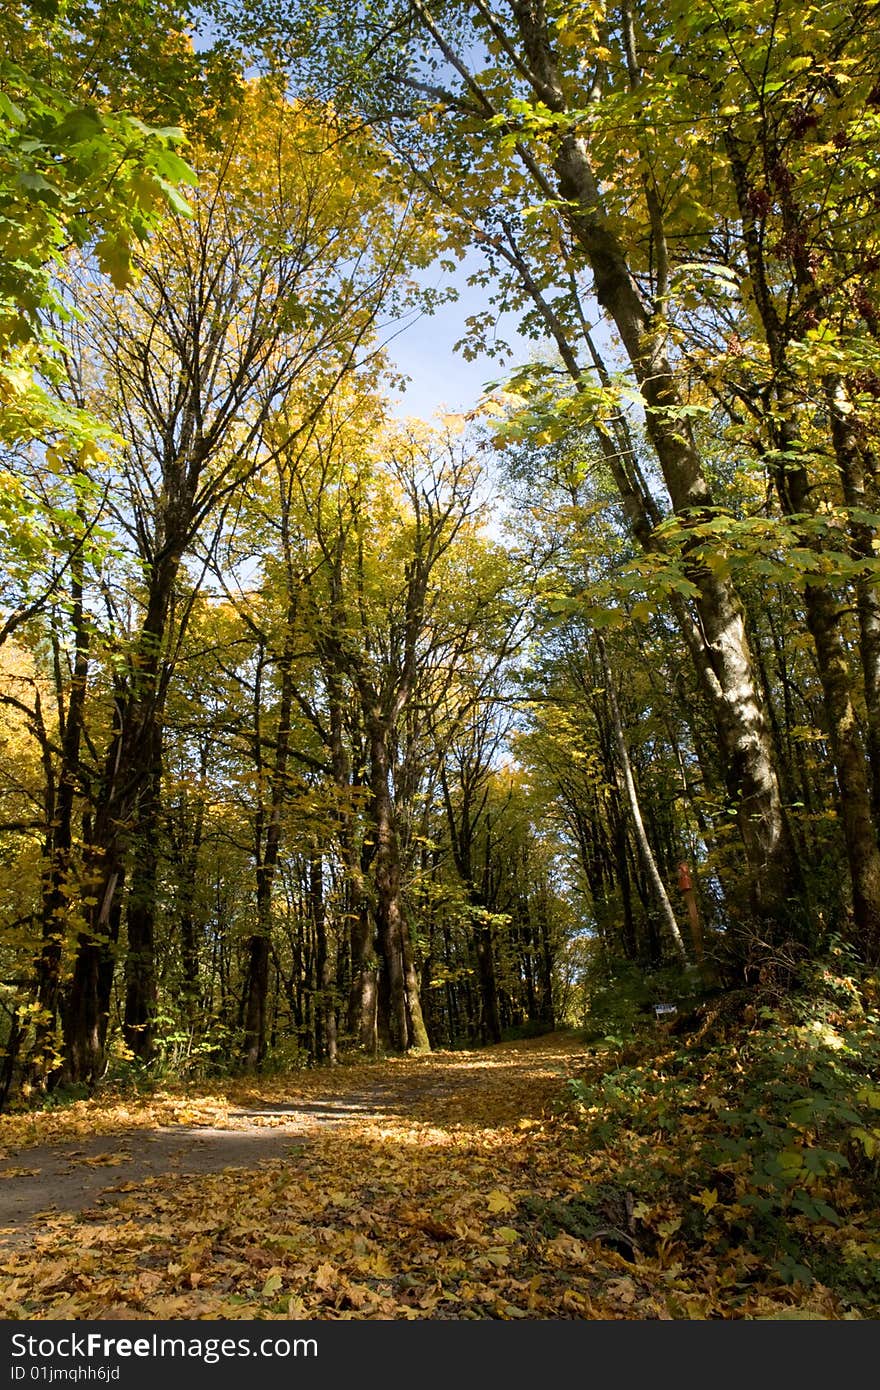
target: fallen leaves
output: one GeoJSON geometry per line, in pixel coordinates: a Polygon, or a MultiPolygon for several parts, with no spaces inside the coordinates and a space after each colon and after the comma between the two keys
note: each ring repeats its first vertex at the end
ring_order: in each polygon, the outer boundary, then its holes
{"type": "MultiPolygon", "coordinates": [[[[574,1178],[545,1126],[572,1043],[558,1040],[482,1053],[400,1061],[289,1078],[297,1097],[319,1096],[326,1101],[372,1090],[379,1100],[375,1111],[315,1128],[295,1157],[249,1170],[120,1185],[117,1205],[56,1225],[35,1243],[33,1261],[16,1260],[17,1281],[0,1295],[0,1311],[7,1317],[93,1317],[102,1306],[124,1307],[126,1317],[368,1318],[584,1316],[587,1279],[570,1266],[561,1276],[559,1259],[525,1237],[519,1223],[523,1198],[537,1186],[549,1193],[574,1178]]],[[[280,1083],[227,1096],[225,1104],[271,1105],[280,1083]]],[[[198,1098],[177,1112],[189,1120],[198,1098]]],[[[119,1119],[130,1127],[131,1110],[119,1119]]]]}
{"type": "MultiPolygon", "coordinates": [[[[222,1103],[292,1106],[359,1098],[341,1121],[314,1123],[296,1154],[255,1168],[120,1184],[115,1204],[83,1215],[55,1217],[4,1269],[11,1277],[0,1285],[0,1316],[19,1319],[72,1319],[111,1316],[139,1319],[526,1319],[781,1317],[807,1305],[821,1318],[843,1315],[828,1290],[794,1290],[779,1282],[744,1300],[739,1283],[755,1277],[747,1249],[720,1259],[703,1250],[689,1260],[683,1241],[684,1213],[665,1201],[636,1202],[621,1188],[611,1232],[591,1219],[584,1193],[605,1191],[615,1160],[607,1149],[585,1150],[583,1132],[559,1107],[560,1071],[576,1059],[572,1041],[552,1037],[514,1046],[309,1073],[233,1092],[222,1103]],[[627,1220],[650,1235],[648,1255],[625,1232],[627,1220]]],[[[702,1187],[682,1204],[695,1218],[712,1219],[720,1201],[717,1188],[702,1187]]],[[[199,1097],[190,1097],[184,1113],[201,1112],[199,1097]]]]}
{"type": "Polygon", "coordinates": [[[4,1150],[16,1153],[38,1145],[68,1143],[72,1140],[180,1125],[230,1125],[231,1101],[229,1095],[207,1094],[195,1098],[175,1094],[170,1091],[159,1091],[135,1103],[110,1096],[101,1100],[79,1100],[53,1110],[14,1112],[2,1116],[2,1134],[4,1150]]]}

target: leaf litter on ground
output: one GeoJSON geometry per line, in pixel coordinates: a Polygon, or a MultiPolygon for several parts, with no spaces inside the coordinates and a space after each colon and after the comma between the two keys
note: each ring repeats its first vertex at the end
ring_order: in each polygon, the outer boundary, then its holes
{"type": "MultiPolygon", "coordinates": [[[[601,1075],[608,1058],[587,1052],[577,1034],[559,1034],[486,1049],[342,1066],[239,1084],[204,1095],[151,1097],[145,1106],[92,1100],[56,1113],[33,1133],[65,1143],[86,1131],[125,1134],[159,1123],[235,1125],[245,1106],[270,1120],[280,1104],[287,1121],[301,1104],[308,1132],[283,1158],[252,1168],[190,1176],[168,1175],[122,1185],[109,1208],[46,1217],[29,1246],[0,1254],[0,1316],[12,1319],[608,1319],[858,1317],[825,1286],[788,1283],[745,1249],[726,1254],[723,1240],[687,1246],[679,1210],[637,1203],[613,1178],[635,1151],[650,1165],[644,1136],[619,1125],[614,1144],[586,1145],[582,1115],[564,1101],[566,1076],[601,1075]],[[315,1102],[339,1104],[332,1126],[315,1119],[315,1102]]],[[[714,1200],[704,1187],[681,1205],[711,1209],[714,1200]]],[[[30,1131],[17,1116],[13,1125],[19,1146],[30,1131]]]]}

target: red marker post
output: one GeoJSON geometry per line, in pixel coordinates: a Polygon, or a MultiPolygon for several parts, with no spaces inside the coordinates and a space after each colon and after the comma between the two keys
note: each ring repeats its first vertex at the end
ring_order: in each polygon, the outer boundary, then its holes
{"type": "Polygon", "coordinates": [[[702,930],[694,886],[689,867],[686,862],[680,862],[678,868],[679,888],[684,897],[688,912],[691,933],[696,960],[700,965],[703,961],[703,945],[702,930]]]}

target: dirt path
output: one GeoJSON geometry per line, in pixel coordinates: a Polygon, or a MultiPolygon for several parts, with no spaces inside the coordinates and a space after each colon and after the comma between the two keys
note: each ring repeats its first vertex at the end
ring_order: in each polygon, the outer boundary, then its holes
{"type": "Polygon", "coordinates": [[[251,1171],[263,1164],[291,1158],[317,1133],[349,1128],[362,1120],[403,1119],[432,1123],[442,1119],[469,1123],[491,1114],[496,1125],[505,1122],[507,1096],[522,1121],[524,1096],[531,1098],[535,1118],[559,1084],[578,1047],[569,1036],[556,1036],[469,1053],[448,1053],[386,1064],[300,1074],[266,1085],[256,1103],[230,1103],[221,1124],[183,1124],[146,1129],[129,1129],[14,1149],[0,1160],[0,1245],[19,1245],[39,1235],[47,1219],[62,1213],[93,1214],[168,1176],[186,1177],[235,1169],[251,1171]]]}

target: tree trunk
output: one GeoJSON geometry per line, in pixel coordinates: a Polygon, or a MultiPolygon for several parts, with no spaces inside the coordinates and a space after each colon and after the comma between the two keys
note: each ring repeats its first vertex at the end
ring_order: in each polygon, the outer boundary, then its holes
{"type": "Polygon", "coordinates": [[[270,938],[267,930],[262,934],[254,934],[248,939],[242,1017],[244,1040],[241,1059],[243,1069],[248,1072],[257,1072],[263,1062],[266,1034],[266,1008],[268,996],[270,955],[270,938]]]}
{"type": "Polygon", "coordinates": [[[619,805],[619,795],[615,787],[615,804],[613,808],[613,839],[618,882],[620,890],[622,914],[621,931],[621,942],[625,959],[629,961],[636,961],[638,954],[636,931],[633,913],[632,889],[627,848],[627,836],[624,815],[619,805]]]}
{"type": "MultiPolygon", "coordinates": [[[[256,865],[256,931],[249,941],[244,992],[242,1065],[246,1071],[255,1071],[262,1065],[266,1046],[266,1024],[272,927],[272,897],[281,844],[283,807],[286,796],[294,686],[293,657],[293,641],[296,597],[290,595],[283,649],[278,661],[280,680],[278,723],[274,744],[268,808],[260,807],[255,818],[254,849],[256,865]]],[[[259,677],[255,685],[253,745],[258,774],[262,769],[260,706],[262,683],[259,677]]],[[[260,665],[261,671],[265,656],[263,652],[260,665]]]]}
{"type": "Polygon", "coordinates": [[[478,908],[479,917],[475,924],[475,940],[480,988],[481,1006],[481,1033],[483,1042],[496,1043],[501,1042],[501,1029],[491,924],[486,918],[489,914],[483,909],[478,908]]]}
{"type": "Polygon", "coordinates": [[[71,563],[72,624],[75,644],[73,671],[62,736],[57,796],[50,835],[50,856],[42,903],[42,944],[37,966],[37,1000],[40,1010],[36,1026],[34,1044],[26,1067],[31,1084],[43,1086],[62,1060],[56,1053],[56,1035],[60,994],[60,975],[63,947],[70,910],[73,834],[73,814],[79,775],[79,763],[89,664],[89,634],[83,607],[83,563],[78,550],[71,563]]]}
{"type": "MultiPolygon", "coordinates": [[[[855,584],[860,637],[860,651],[867,721],[866,740],[871,779],[871,802],[875,825],[880,826],[880,588],[872,572],[859,577],[855,584]]],[[[830,379],[826,387],[835,457],[840,470],[845,502],[849,508],[867,513],[877,513],[876,487],[869,490],[869,480],[875,473],[875,461],[870,458],[871,467],[866,466],[868,458],[861,427],[841,379],[830,379]]],[[[876,529],[857,515],[850,523],[854,556],[872,565],[876,560],[874,545],[876,529]]]]}
{"type": "MultiPolygon", "coordinates": [[[[197,803],[191,841],[180,857],[178,885],[181,963],[181,992],[184,1012],[191,1028],[195,1027],[202,1002],[199,950],[199,929],[196,912],[199,860],[204,831],[205,799],[200,794],[197,803]]],[[[202,752],[201,777],[204,784],[208,768],[207,745],[202,752]]]]}
{"type": "Polygon", "coordinates": [[[401,939],[406,997],[409,1044],[410,1049],[420,1052],[430,1052],[431,1048],[430,1041],[421,1006],[418,974],[416,970],[413,956],[411,935],[408,921],[404,915],[401,926],[401,939]]]}
{"type": "Polygon", "coordinates": [[[106,867],[101,876],[103,895],[95,907],[89,931],[80,933],[72,980],[64,1011],[65,1057],[62,1078],[94,1086],[100,1077],[102,1069],[121,913],[121,902],[124,880],[124,863],[117,857],[112,868],[106,867]]]}
{"type": "Polygon", "coordinates": [[[162,733],[160,720],[151,721],[149,733],[152,745],[146,755],[148,779],[139,800],[137,825],[132,841],[130,879],[126,915],[128,942],[125,965],[126,990],[123,1032],[126,1044],[140,1060],[147,1062],[155,1055],[154,1024],[157,1001],[157,987],[155,961],[155,923],[157,906],[162,769],[162,733]]]}
{"type": "Polygon", "coordinates": [[[391,1046],[397,1050],[429,1050],[429,1043],[420,1008],[417,976],[413,966],[408,926],[402,905],[400,855],[390,792],[390,759],[387,741],[388,732],[380,718],[372,715],[369,728],[371,809],[375,848],[372,868],[378,936],[388,987],[388,1023],[391,1046]]]}
{"type": "MultiPolygon", "coordinates": [[[[161,657],[180,559],[180,549],[166,549],[151,567],[147,609],[130,666],[127,690],[120,677],[116,702],[116,725],[106,757],[92,839],[86,857],[87,906],[85,931],[80,934],[78,950],[85,953],[81,971],[75,964],[71,1001],[74,1014],[68,1029],[74,1050],[66,1059],[66,1069],[72,1080],[94,1080],[103,1060],[94,1053],[94,1043],[106,1028],[106,1005],[112,986],[114,955],[107,949],[108,925],[115,916],[117,923],[113,946],[118,936],[119,894],[128,865],[132,834],[136,830],[143,796],[159,798],[155,785],[157,762],[161,773],[161,750],[164,693],[160,675],[161,657]],[[104,980],[109,970],[110,980],[99,988],[106,1002],[102,1003],[95,992],[99,975],[104,980]],[[103,963],[99,972],[91,958],[96,947],[103,963]]],[[[151,891],[145,878],[140,917],[135,926],[135,953],[129,977],[135,981],[133,1003],[139,1027],[132,1037],[149,1039],[155,1000],[151,891]]],[[[155,844],[151,843],[146,854],[155,853],[155,844]]]]}
{"type": "Polygon", "coordinates": [[[596,640],[602,665],[620,769],[630,809],[639,856],[662,918],[665,923],[675,950],[683,964],[687,964],[687,954],[674,912],[659,871],[642,818],[640,805],[629,758],[623,726],[604,640],[597,635],[596,640]]]}
{"type": "MultiPolygon", "coordinates": [[[[880,849],[872,813],[869,771],[852,697],[852,676],[840,627],[842,613],[826,580],[805,583],[804,596],[807,624],[815,646],[828,734],[839,787],[842,823],[852,888],[856,946],[871,964],[880,960],[880,849]]],[[[791,462],[797,453],[797,433],[789,417],[791,403],[784,388],[780,392],[779,407],[783,422],[779,428],[780,448],[785,461],[776,471],[776,485],[784,512],[795,517],[814,510],[806,468],[791,462]]],[[[818,552],[821,543],[808,532],[803,544],[818,552]]]]}
{"type": "MultiPolygon", "coordinates": [[[[805,582],[804,595],[807,624],[815,646],[826,721],[841,801],[841,815],[852,889],[856,945],[872,963],[880,959],[880,852],[872,809],[868,769],[852,698],[852,678],[840,626],[841,614],[827,579],[805,582]]],[[[774,412],[767,424],[773,448],[770,464],[781,508],[797,529],[798,517],[815,515],[816,503],[798,430],[797,399],[788,362],[788,341],[772,296],[764,259],[764,245],[751,208],[747,157],[732,131],[726,132],[725,143],[743,227],[744,241],[758,310],[774,374],[774,412]]],[[[845,418],[838,383],[826,382],[834,449],[851,497],[858,497],[859,483],[855,444],[845,418]]],[[[787,193],[780,189],[783,217],[792,232],[797,230],[798,214],[787,193]]],[[[812,292],[816,284],[807,264],[802,264],[791,289],[812,292]]],[[[802,545],[821,555],[822,541],[808,527],[802,534],[802,545]]],[[[868,652],[870,667],[873,630],[869,621],[868,652]]],[[[866,587],[861,596],[866,604],[871,597],[866,587]]],[[[873,684],[874,677],[869,669],[866,680],[873,684]]]]}
{"type": "Polygon", "coordinates": [[[837,774],[842,821],[853,894],[853,908],[856,930],[855,944],[871,965],[880,962],[880,854],[872,811],[867,766],[851,696],[849,668],[839,628],[840,614],[832,594],[824,586],[808,585],[805,590],[808,627],[815,643],[819,664],[829,738],[837,774]]]}
{"type": "Polygon", "coordinates": [[[359,892],[356,903],[350,903],[349,911],[352,964],[352,975],[348,1011],[348,1027],[360,1046],[370,1054],[375,1054],[378,1045],[377,1024],[378,990],[377,972],[378,964],[374,947],[374,924],[365,896],[359,892]]]}
{"type": "MultiPolygon", "coordinates": [[[[472,791],[479,782],[481,772],[479,762],[475,760],[468,770],[461,768],[461,797],[457,815],[445,770],[441,767],[440,778],[455,868],[468,894],[473,926],[473,939],[480,990],[480,1031],[483,1042],[501,1042],[501,1027],[495,965],[490,901],[491,889],[486,880],[482,891],[474,884],[473,839],[480,814],[472,815],[472,791]]],[[[491,860],[491,826],[487,815],[485,821],[485,863],[487,870],[491,860]]]]}
{"type": "Polygon", "coordinates": [[[313,852],[309,861],[309,897],[310,913],[315,932],[316,954],[315,966],[318,995],[318,1005],[316,1021],[316,1056],[319,1061],[325,1058],[333,1065],[337,1060],[337,1040],[334,992],[334,974],[328,944],[323,882],[323,863],[319,852],[313,852]]]}

